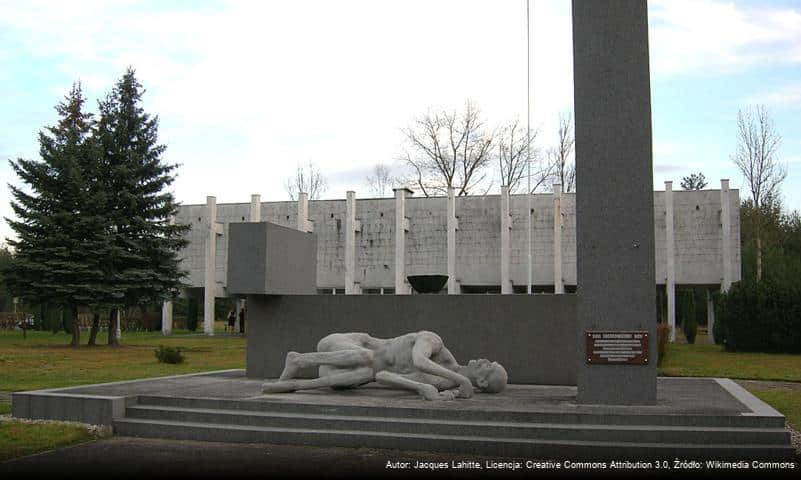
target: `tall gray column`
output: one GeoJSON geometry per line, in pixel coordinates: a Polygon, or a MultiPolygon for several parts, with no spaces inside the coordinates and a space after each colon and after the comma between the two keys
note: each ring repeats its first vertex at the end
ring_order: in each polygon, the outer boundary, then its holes
{"type": "Polygon", "coordinates": [[[554,200],[553,234],[554,238],[553,249],[554,294],[564,294],[564,282],[562,268],[562,212],[561,208],[562,190],[562,185],[554,182],[553,187],[554,200]]]}
{"type": "Polygon", "coordinates": [[[406,198],[412,194],[412,191],[406,188],[394,188],[395,198],[395,294],[410,294],[410,288],[406,279],[405,266],[405,237],[406,233],[409,229],[409,221],[405,213],[405,206],[406,198]]]}
{"type": "Polygon", "coordinates": [[[500,221],[501,229],[500,235],[501,241],[501,294],[512,294],[513,290],[510,273],[511,259],[511,223],[509,186],[501,186],[501,193],[500,197],[501,205],[501,217],[500,221]]]}
{"type": "Polygon", "coordinates": [[[726,293],[730,287],[732,282],[731,265],[731,227],[730,206],[729,183],[729,179],[721,179],[721,216],[722,238],[722,268],[721,291],[726,293]]]}
{"type": "Polygon", "coordinates": [[[359,284],[355,282],[356,258],[356,233],[361,231],[360,223],[355,217],[355,191],[347,191],[346,196],[345,240],[345,294],[356,294],[361,293],[359,284]]]}
{"type": "Polygon", "coordinates": [[[666,241],[666,276],[665,283],[666,287],[667,309],[667,319],[670,330],[670,342],[675,342],[676,334],[676,320],[675,257],[674,214],[672,188],[672,181],[665,181],[665,193],[664,197],[665,205],[666,241]]]}
{"type": "Polygon", "coordinates": [[[456,232],[458,228],[458,220],[455,213],[455,188],[448,188],[447,205],[447,258],[448,280],[448,294],[456,294],[460,293],[460,288],[456,276],[456,232]]]}
{"type": "Polygon", "coordinates": [[[207,196],[207,214],[208,226],[205,253],[204,276],[204,333],[207,335],[214,335],[214,317],[216,286],[216,243],[217,229],[216,214],[217,210],[216,203],[216,197],[212,196],[207,196]]]}
{"type": "Polygon", "coordinates": [[[654,224],[647,4],[645,0],[573,0],[574,98],[575,118],[577,265],[577,323],[579,330],[578,402],[584,404],[656,404],[656,376],[654,224]],[[648,363],[640,365],[589,364],[585,355],[586,332],[592,330],[615,331],[645,331],[650,339],[648,363]],[[626,188],[621,188],[621,179],[626,179],[626,188]]]}
{"type": "Polygon", "coordinates": [[[251,202],[249,212],[249,222],[260,222],[261,214],[261,203],[259,194],[251,194],[251,202]]]}

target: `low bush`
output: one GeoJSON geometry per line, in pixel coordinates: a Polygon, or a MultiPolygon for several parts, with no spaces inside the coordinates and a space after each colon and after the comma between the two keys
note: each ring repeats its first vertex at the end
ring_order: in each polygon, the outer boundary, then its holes
{"type": "Polygon", "coordinates": [[[724,344],[727,351],[749,351],[795,353],[801,352],[801,287],[794,284],[781,284],[768,280],[764,280],[758,283],[739,282],[733,285],[727,293],[721,294],[717,315],[720,323],[718,329],[722,334],[724,344]]]}
{"type": "Polygon", "coordinates": [[[159,348],[155,350],[155,354],[159,362],[162,363],[176,364],[184,362],[184,357],[182,353],[182,349],[179,347],[167,347],[163,345],[159,345],[159,348]]]}

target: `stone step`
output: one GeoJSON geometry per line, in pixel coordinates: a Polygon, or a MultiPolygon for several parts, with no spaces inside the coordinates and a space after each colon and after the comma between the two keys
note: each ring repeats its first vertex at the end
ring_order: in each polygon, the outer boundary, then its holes
{"type": "Polygon", "coordinates": [[[146,405],[136,405],[126,408],[126,418],[174,421],[188,423],[201,423],[318,430],[337,430],[415,434],[467,435],[503,438],[598,441],[613,439],[620,442],[724,444],[746,443],[784,445],[790,442],[789,431],[777,428],[746,428],[679,426],[569,424],[473,420],[421,419],[407,417],[343,415],[329,414],[250,411],[146,405]]]}
{"type": "MultiPolygon", "coordinates": [[[[139,395],[137,404],[192,408],[261,412],[343,415],[444,420],[519,422],[596,425],[690,426],[695,427],[764,428],[784,428],[784,418],[754,415],[708,414],[703,415],[652,413],[611,413],[578,407],[576,412],[565,412],[563,407],[556,411],[545,408],[533,411],[507,410],[487,410],[462,404],[455,408],[446,408],[427,403],[418,407],[413,406],[329,405],[325,404],[281,401],[219,399],[215,398],[191,398],[145,395],[139,395]]],[[[455,406],[449,403],[447,407],[455,406]]]]}
{"type": "Polygon", "coordinates": [[[507,457],[521,457],[527,459],[567,458],[574,459],[602,459],[608,461],[612,459],[652,460],[656,458],[721,459],[789,459],[794,453],[789,443],[785,445],[689,443],[663,443],[527,439],[499,437],[493,438],[471,435],[453,435],[351,430],[336,430],[235,425],[129,418],[114,421],[115,435],[226,442],[287,444],[348,447],[354,448],[363,447],[507,457]]]}

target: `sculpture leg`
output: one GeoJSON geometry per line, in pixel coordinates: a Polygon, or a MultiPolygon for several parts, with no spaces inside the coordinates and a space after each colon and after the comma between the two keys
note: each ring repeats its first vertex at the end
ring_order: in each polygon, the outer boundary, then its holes
{"type": "Polygon", "coordinates": [[[372,368],[368,367],[355,368],[356,369],[330,375],[314,379],[302,379],[280,380],[273,382],[263,383],[263,393],[282,393],[326,387],[352,387],[368,383],[374,380],[374,373],[372,368]]]}
{"type": "Polygon", "coordinates": [[[354,349],[328,352],[301,353],[293,352],[289,352],[286,357],[285,363],[285,367],[279,378],[281,380],[293,379],[299,369],[311,367],[318,367],[324,365],[330,366],[338,368],[351,369],[362,367],[372,367],[373,359],[373,352],[369,350],[360,348],[352,348],[354,349]]]}

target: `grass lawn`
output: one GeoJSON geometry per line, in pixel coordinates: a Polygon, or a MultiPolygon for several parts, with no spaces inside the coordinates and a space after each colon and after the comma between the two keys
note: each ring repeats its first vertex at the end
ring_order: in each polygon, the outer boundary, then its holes
{"type": "Polygon", "coordinates": [[[0,462],[9,459],[87,441],[94,438],[85,425],[56,422],[38,423],[32,423],[10,420],[2,420],[0,424],[0,462]]]}
{"type": "MultiPolygon", "coordinates": [[[[0,391],[19,391],[107,382],[235,368],[245,368],[245,338],[221,334],[213,337],[177,333],[170,337],[163,337],[160,332],[123,332],[121,347],[116,348],[103,345],[73,349],[68,346],[70,336],[64,333],[29,331],[25,340],[19,331],[0,331],[0,391]],[[162,364],[157,361],[153,351],[160,345],[183,347],[185,361],[181,364],[162,364]]],[[[97,340],[105,342],[106,333],[102,331],[97,340]]],[[[82,343],[86,342],[88,335],[82,331],[82,343]]]]}
{"type": "Polygon", "coordinates": [[[779,388],[761,389],[751,388],[749,391],[785,415],[787,422],[795,429],[801,431],[801,391],[784,388],[779,388]]]}
{"type": "Polygon", "coordinates": [[[9,414],[11,413],[11,404],[10,400],[0,400],[0,415],[9,414]]]}
{"type": "Polygon", "coordinates": [[[767,380],[801,382],[801,354],[777,354],[742,352],[725,352],[722,346],[708,344],[706,335],[698,335],[695,345],[676,343],[669,345],[667,354],[662,365],[659,369],[659,375],[670,376],[723,377],[736,379],[767,380]]]}

